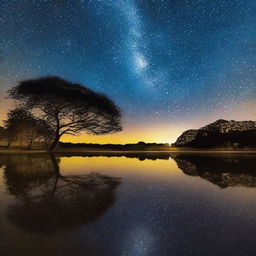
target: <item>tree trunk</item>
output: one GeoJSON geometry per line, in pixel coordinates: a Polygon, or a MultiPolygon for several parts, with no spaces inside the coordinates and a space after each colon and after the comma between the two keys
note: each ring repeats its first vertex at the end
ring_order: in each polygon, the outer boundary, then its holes
{"type": "Polygon", "coordinates": [[[27,149],[30,150],[32,148],[33,138],[34,137],[30,138],[29,144],[27,149]]]}
{"type": "Polygon", "coordinates": [[[59,118],[57,113],[56,115],[56,126],[57,124],[55,132],[55,138],[50,146],[48,150],[51,154],[52,153],[56,150],[61,136],[60,133],[60,123],[59,118]]]}
{"type": "Polygon", "coordinates": [[[6,148],[8,149],[10,146],[12,142],[13,141],[8,141],[7,144],[6,148]]]}
{"type": "Polygon", "coordinates": [[[54,152],[57,148],[59,142],[60,136],[58,135],[57,134],[54,140],[50,146],[48,150],[50,153],[54,152]]]}

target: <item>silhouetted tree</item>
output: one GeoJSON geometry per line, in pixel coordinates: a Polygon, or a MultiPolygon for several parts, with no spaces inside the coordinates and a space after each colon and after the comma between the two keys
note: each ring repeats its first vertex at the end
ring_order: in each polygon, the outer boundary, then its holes
{"type": "Polygon", "coordinates": [[[0,127],[0,140],[7,140],[7,132],[5,128],[1,126],[0,127]]]}
{"type": "Polygon", "coordinates": [[[29,149],[31,148],[33,143],[37,142],[39,145],[43,143],[46,145],[49,140],[53,138],[54,133],[50,126],[44,120],[36,119],[30,112],[25,109],[20,108],[16,108],[16,109],[9,111],[7,120],[5,121],[5,125],[7,133],[8,142],[8,146],[15,140],[20,140],[20,145],[22,145],[22,142],[25,141],[29,149]]]}
{"type": "Polygon", "coordinates": [[[82,131],[84,131],[90,134],[99,135],[121,131],[121,127],[120,123],[121,117],[120,110],[109,98],[102,94],[94,92],[88,88],[81,85],[68,82],[57,77],[45,77],[40,79],[24,81],[20,83],[9,91],[10,97],[19,101],[19,105],[33,111],[33,114],[48,122],[55,131],[55,137],[49,149],[51,152],[55,150],[62,135],[67,134],[75,135],[82,131]]]}
{"type": "Polygon", "coordinates": [[[7,133],[8,146],[6,147],[9,147],[12,142],[16,140],[20,139],[20,144],[22,144],[23,137],[22,134],[25,129],[28,125],[29,122],[32,117],[26,110],[22,109],[15,109],[10,111],[9,111],[7,115],[7,120],[5,120],[5,126],[7,133]]]}

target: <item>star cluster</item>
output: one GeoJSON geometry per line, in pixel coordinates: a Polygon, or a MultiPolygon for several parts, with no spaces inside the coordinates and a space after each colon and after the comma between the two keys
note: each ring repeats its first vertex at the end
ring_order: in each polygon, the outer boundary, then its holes
{"type": "Polygon", "coordinates": [[[180,120],[206,117],[210,115],[217,115],[224,118],[229,118],[229,113],[235,109],[255,100],[256,62],[256,1],[229,0],[147,0],[42,0],[1,0],[0,5],[0,81],[2,93],[18,81],[34,77],[49,75],[57,75],[66,79],[86,85],[109,96],[122,108],[126,124],[132,124],[140,121],[146,124],[154,119],[174,122],[180,120]]]}

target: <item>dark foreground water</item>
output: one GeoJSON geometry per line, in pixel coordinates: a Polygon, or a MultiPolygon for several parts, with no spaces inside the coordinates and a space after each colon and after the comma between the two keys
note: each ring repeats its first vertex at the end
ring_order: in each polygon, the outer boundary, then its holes
{"type": "Polygon", "coordinates": [[[54,158],[47,155],[28,155],[0,156],[0,255],[49,256],[53,255],[88,256],[157,256],[221,255],[226,256],[246,255],[245,256],[255,255],[256,247],[256,156],[243,154],[195,155],[137,155],[126,157],[93,157],[79,156],[54,158]]]}

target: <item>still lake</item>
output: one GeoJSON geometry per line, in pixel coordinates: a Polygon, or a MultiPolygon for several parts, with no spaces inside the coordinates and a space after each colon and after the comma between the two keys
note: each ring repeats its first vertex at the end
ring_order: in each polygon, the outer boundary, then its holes
{"type": "Polygon", "coordinates": [[[54,157],[46,155],[0,155],[0,255],[28,256],[32,255],[43,256],[61,255],[78,256],[166,256],[211,255],[226,256],[255,255],[256,245],[256,154],[155,154],[134,154],[123,156],[62,156],[54,157]]]}

